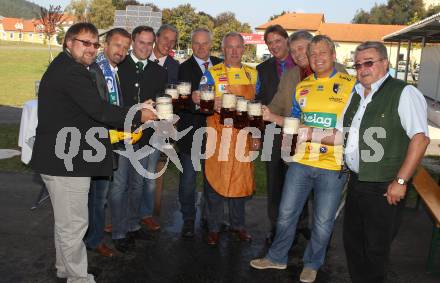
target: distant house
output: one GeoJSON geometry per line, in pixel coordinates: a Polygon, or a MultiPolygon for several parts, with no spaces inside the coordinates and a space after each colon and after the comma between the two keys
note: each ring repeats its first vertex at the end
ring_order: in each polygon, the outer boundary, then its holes
{"type": "MultiPolygon", "coordinates": [[[[287,13],[271,21],[256,27],[255,29],[258,34],[264,34],[265,29],[270,25],[279,24],[285,28],[289,35],[294,32],[300,30],[306,30],[315,35],[321,34],[329,36],[336,44],[337,61],[343,63],[352,60],[356,46],[365,41],[383,41],[384,36],[399,30],[407,26],[397,25],[384,25],[337,23],[326,23],[324,14],[292,13],[287,13]]],[[[388,53],[392,65],[396,63],[397,49],[397,44],[387,43],[388,53]]],[[[269,54],[266,44],[259,44],[257,47],[257,57],[261,57],[265,54],[269,54]]],[[[410,59],[413,62],[419,59],[420,49],[413,48],[410,59]]],[[[406,60],[406,46],[401,46],[399,59],[406,60]]]]}
{"type": "MultiPolygon", "coordinates": [[[[32,43],[38,43],[40,44],[47,43],[47,39],[43,32],[43,26],[41,23],[40,19],[24,20],[26,19],[14,18],[2,17],[0,20],[0,39],[7,41],[20,41],[32,43]]],[[[64,14],[63,18],[63,22],[61,26],[66,31],[74,22],[74,18],[68,14],[64,14]]],[[[51,40],[51,44],[58,45],[55,35],[51,40]]]]}

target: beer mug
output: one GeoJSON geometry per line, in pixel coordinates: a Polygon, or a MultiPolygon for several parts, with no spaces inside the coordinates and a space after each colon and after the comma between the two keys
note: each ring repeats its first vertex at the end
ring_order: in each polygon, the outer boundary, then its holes
{"type": "Polygon", "coordinates": [[[170,95],[172,99],[173,109],[177,109],[178,108],[179,94],[176,84],[168,84],[165,90],[165,94],[170,95]]]}
{"type": "Polygon", "coordinates": [[[169,120],[173,119],[173,110],[172,97],[168,95],[164,94],[166,95],[158,95],[156,98],[156,110],[158,119],[163,120],[169,120]]]}
{"type": "Polygon", "coordinates": [[[253,127],[259,129],[261,134],[260,137],[252,137],[251,140],[251,146],[253,150],[257,150],[261,149],[261,143],[262,145],[261,136],[264,129],[264,122],[262,116],[262,105],[260,101],[257,100],[253,100],[248,102],[248,122],[250,127],[253,127]]]}
{"type": "Polygon", "coordinates": [[[232,126],[233,122],[233,118],[234,118],[237,99],[235,95],[230,93],[223,93],[222,98],[221,104],[220,119],[220,123],[224,125],[232,126]]]}
{"type": "Polygon", "coordinates": [[[190,109],[191,91],[191,83],[189,82],[179,82],[177,86],[177,88],[179,95],[179,102],[178,104],[180,109],[190,109]]]}
{"type": "Polygon", "coordinates": [[[201,96],[200,97],[200,112],[206,114],[213,114],[214,110],[214,102],[215,94],[214,87],[210,85],[202,85],[199,91],[200,91],[201,96]]]}
{"type": "Polygon", "coordinates": [[[298,134],[300,122],[300,120],[296,118],[292,117],[285,117],[284,119],[283,132],[283,137],[281,149],[284,152],[289,154],[289,156],[293,156],[295,153],[298,134]]]}
{"type": "Polygon", "coordinates": [[[248,100],[247,100],[242,96],[238,96],[237,98],[236,111],[234,118],[234,128],[238,129],[242,129],[248,126],[248,109],[247,111],[248,105],[248,100]]]}

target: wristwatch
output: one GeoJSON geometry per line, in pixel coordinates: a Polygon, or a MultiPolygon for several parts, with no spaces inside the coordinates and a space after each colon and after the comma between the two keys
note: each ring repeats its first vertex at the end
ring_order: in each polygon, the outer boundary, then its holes
{"type": "Polygon", "coordinates": [[[406,185],[407,183],[407,181],[402,178],[398,177],[396,177],[396,179],[394,180],[396,180],[398,184],[402,185],[406,185]]]}

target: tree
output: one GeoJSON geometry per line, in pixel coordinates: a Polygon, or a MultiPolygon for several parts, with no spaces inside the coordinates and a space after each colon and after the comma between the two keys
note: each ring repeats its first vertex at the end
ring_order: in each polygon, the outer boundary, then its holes
{"type": "Polygon", "coordinates": [[[89,18],[90,22],[94,24],[97,28],[104,29],[109,27],[113,25],[114,21],[115,8],[112,3],[112,0],[93,0],[90,4],[90,9],[89,18]]]}
{"type": "Polygon", "coordinates": [[[126,5],[124,0],[112,0],[112,3],[116,10],[125,10],[126,5]]]}
{"type": "Polygon", "coordinates": [[[51,39],[56,32],[59,27],[62,23],[64,14],[61,10],[61,6],[56,6],[50,5],[49,10],[45,9],[46,8],[41,7],[40,14],[41,29],[44,34],[48,40],[48,45],[50,57],[50,63],[53,59],[53,56],[51,48],[51,39]]]}
{"type": "Polygon", "coordinates": [[[88,22],[89,20],[88,16],[89,11],[90,1],[88,0],[72,0],[68,6],[66,7],[66,11],[70,14],[74,16],[78,22],[88,22]]]}
{"type": "Polygon", "coordinates": [[[272,15],[269,19],[269,21],[271,21],[279,17],[288,13],[288,11],[284,11],[284,10],[279,14],[272,15]]]}
{"type": "Polygon", "coordinates": [[[247,33],[251,32],[251,28],[247,23],[243,24],[235,18],[235,14],[231,12],[225,12],[218,15],[215,19],[215,26],[213,32],[213,50],[221,50],[221,43],[224,35],[231,31],[247,33]]]}
{"type": "Polygon", "coordinates": [[[423,0],[388,0],[387,4],[380,4],[382,5],[375,4],[369,12],[362,10],[357,10],[352,22],[355,23],[382,24],[409,24],[422,18],[425,16],[425,10],[423,0]]]}
{"type": "Polygon", "coordinates": [[[429,17],[434,15],[438,13],[440,13],[440,5],[432,5],[430,6],[429,6],[426,12],[425,17],[429,17]]]}
{"type": "Polygon", "coordinates": [[[65,30],[62,28],[60,28],[56,36],[57,43],[60,45],[62,45],[64,40],[65,34],[65,30]]]}

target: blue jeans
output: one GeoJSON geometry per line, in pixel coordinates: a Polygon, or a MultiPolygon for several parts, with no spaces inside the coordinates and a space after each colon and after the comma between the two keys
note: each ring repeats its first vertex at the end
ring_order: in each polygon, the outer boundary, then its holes
{"type": "Polygon", "coordinates": [[[179,192],[179,199],[183,220],[195,220],[196,216],[195,197],[196,199],[196,177],[197,173],[194,169],[191,158],[191,154],[183,153],[181,152],[179,156],[182,164],[183,172],[180,173],[179,192]]]}
{"type": "MultiPolygon", "coordinates": [[[[141,200],[139,214],[140,218],[151,217],[153,214],[155,197],[156,183],[156,179],[149,179],[145,177],[143,180],[143,184],[141,200]]],[[[148,172],[152,173],[156,173],[157,164],[160,157],[160,151],[156,149],[153,153],[150,154],[144,158],[140,161],[144,168],[146,168],[148,172]]]]}
{"type": "Polygon", "coordinates": [[[88,197],[88,206],[89,222],[88,231],[84,241],[87,247],[91,249],[95,249],[102,241],[104,237],[105,215],[105,206],[107,202],[107,197],[109,190],[110,182],[108,178],[102,177],[104,178],[92,178],[90,189],[88,197]]]}
{"type": "Polygon", "coordinates": [[[208,228],[209,232],[219,232],[224,216],[224,202],[227,201],[228,202],[230,229],[236,230],[240,230],[245,228],[245,204],[248,197],[227,198],[220,195],[206,182],[204,187],[205,191],[206,200],[207,214],[208,228]]]}
{"type": "Polygon", "coordinates": [[[112,239],[120,239],[126,237],[127,232],[132,231],[140,230],[139,217],[140,202],[142,196],[143,178],[133,167],[128,159],[123,156],[119,156],[118,168],[114,173],[114,178],[109,193],[109,201],[111,210],[112,234],[112,239]]]}
{"type": "Polygon", "coordinates": [[[340,175],[340,171],[327,170],[308,166],[293,162],[289,166],[285,179],[274,241],[267,254],[267,258],[273,262],[281,264],[286,264],[288,260],[288,253],[293,241],[299,216],[309,195],[313,189],[314,193],[313,206],[314,211],[313,214],[312,233],[311,238],[307,245],[303,258],[304,265],[317,271],[324,262],[327,246],[332,233],[336,212],[341,199],[341,193],[347,178],[347,174],[340,175]]]}

